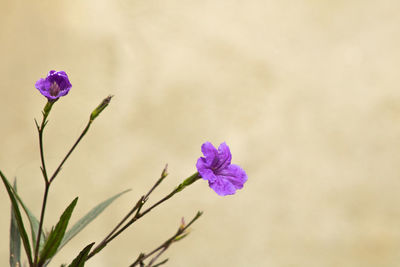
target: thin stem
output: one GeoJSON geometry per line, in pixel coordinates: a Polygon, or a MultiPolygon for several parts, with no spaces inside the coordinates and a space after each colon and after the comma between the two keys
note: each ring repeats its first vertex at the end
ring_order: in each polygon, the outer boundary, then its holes
{"type": "Polygon", "coordinates": [[[160,177],[157,181],[144,197],[144,199],[146,202],[152,192],[158,187],[161,183],[168,175],[168,164],[166,164],[162,172],[160,177]]]}
{"type": "Polygon", "coordinates": [[[81,140],[85,135],[89,129],[91,124],[94,121],[90,120],[89,120],[85,128],[81,134],[68,152],[55,171],[51,177],[49,181],[50,184],[55,178],[61,169],[63,165],[65,162],[69,157],[81,140]]]}
{"type": "Polygon", "coordinates": [[[104,240],[108,240],[118,229],[131,215],[143,205],[144,197],[141,197],[137,203],[134,207],[121,221],[107,236],[104,240]]]}
{"type": "Polygon", "coordinates": [[[189,185],[200,178],[200,176],[198,172],[196,172],[196,173],[189,177],[182,183],[177,187],[169,194],[151,206],[141,213],[139,217],[142,217],[156,207],[172,197],[172,196],[181,191],[187,186],[189,185]]]}
{"type": "Polygon", "coordinates": [[[44,219],[46,205],[50,186],[53,181],[60,171],[62,167],[65,162],[69,157],[81,140],[85,135],[89,129],[90,126],[93,121],[89,120],[85,128],[81,134],[66,155],[57,168],[49,180],[45,164],[44,156],[43,139],[43,131],[47,123],[46,119],[49,113],[43,112],[43,120],[40,127],[36,124],[39,133],[39,137],[40,155],[42,164],[41,169],[44,177],[45,183],[45,188],[42,206],[37,237],[35,249],[34,266],[37,266],[38,262],[39,249],[44,219]]]}
{"type": "Polygon", "coordinates": [[[154,266],[154,267],[158,267],[166,263],[167,261],[168,263],[168,259],[166,259],[162,261],[155,265],[154,266]]]}
{"type": "Polygon", "coordinates": [[[106,108],[110,101],[112,96],[110,96],[105,99],[102,102],[92,113],[88,122],[85,128],[81,134],[66,155],[58,166],[53,174],[49,180],[46,168],[44,156],[43,139],[43,132],[45,127],[47,123],[47,118],[50,112],[53,105],[57,100],[49,100],[46,104],[42,113],[43,114],[43,118],[40,128],[36,120],[35,121],[36,126],[39,134],[39,138],[40,156],[42,165],[41,168],[42,172],[45,182],[45,188],[40,219],[37,239],[36,243],[34,260],[33,265],[34,267],[38,267],[38,260],[40,242],[43,225],[44,218],[46,205],[50,186],[53,181],[56,177],[62,168],[65,162],[69,157],[81,140],[85,135],[89,129],[91,124],[96,117],[106,108]]]}
{"type": "Polygon", "coordinates": [[[176,189],[175,189],[169,194],[150,207],[146,209],[146,210],[139,214],[138,218],[142,217],[143,216],[149,212],[154,208],[161,204],[172,197],[174,195],[178,192],[179,192],[178,188],[176,189]]]}
{"type": "Polygon", "coordinates": [[[46,168],[44,157],[43,140],[43,131],[45,124],[45,116],[42,123],[42,124],[39,129],[38,127],[39,135],[39,141],[41,164],[42,164],[41,169],[42,173],[46,183],[48,182],[48,180],[46,168]]]}
{"type": "Polygon", "coordinates": [[[151,260],[148,265],[148,267],[154,266],[153,265],[158,258],[167,250],[172,242],[171,243],[162,248],[160,252],[154,257],[151,260]]]}
{"type": "Polygon", "coordinates": [[[142,204],[144,197],[141,197],[137,203],[131,210],[117,225],[92,251],[88,256],[86,260],[90,259],[92,257],[96,254],[103,248],[107,245],[109,239],[118,229],[139,207],[139,206],[144,204],[142,204]]]}
{"type": "Polygon", "coordinates": [[[179,191],[176,189],[173,191],[168,195],[147,209],[142,213],[137,212],[133,218],[125,225],[108,239],[107,242],[107,243],[111,241],[115,238],[131,225],[136,221],[152,210],[154,208],[170,198],[179,191]]]}
{"type": "Polygon", "coordinates": [[[117,225],[92,251],[89,255],[88,254],[87,260],[94,256],[96,254],[103,248],[107,245],[108,241],[109,242],[116,237],[111,238],[116,231],[121,227],[126,220],[128,220],[131,215],[136,211],[135,217],[139,214],[140,210],[145,203],[148,199],[150,195],[161,183],[167,176],[168,175],[167,171],[168,165],[166,165],[163,170],[160,177],[152,187],[147,193],[147,194],[139,198],[139,199],[136,204],[128,213],[117,225]]]}
{"type": "Polygon", "coordinates": [[[191,176],[186,179],[177,187],[169,194],[163,198],[141,213],[141,209],[148,199],[150,195],[160,184],[163,181],[167,175],[167,165],[162,172],[161,176],[148,192],[146,195],[142,196],[133,208],[118,224],[89,254],[86,260],[88,260],[99,252],[110,242],[119,235],[131,225],[136,221],[145,215],[153,209],[167,200],[177,193],[183,190],[187,186],[191,184],[200,178],[200,176],[197,172],[191,176]],[[123,224],[136,210],[135,214],[130,221],[123,226],[123,224]]]}
{"type": "Polygon", "coordinates": [[[143,212],[141,213],[136,213],[134,217],[126,224],[119,230],[108,239],[107,238],[107,243],[111,241],[115,238],[131,225],[136,221],[152,210],[154,208],[164,202],[170,198],[178,192],[176,188],[175,190],[159,201],[143,212]]]}
{"type": "Polygon", "coordinates": [[[36,241],[35,251],[34,262],[34,266],[37,266],[38,261],[38,257],[40,244],[41,234],[43,226],[45,211],[50,184],[46,181],[45,189],[42,206],[40,219],[39,223],[38,234],[36,241]]]}
{"type": "MultiPolygon", "coordinates": [[[[177,187],[169,194],[145,210],[146,211],[140,212],[141,207],[144,203],[141,205],[133,218],[120,229],[116,232],[110,237],[106,240],[105,245],[111,241],[115,238],[135,222],[142,217],[148,213],[153,209],[172,197],[173,196],[177,193],[181,191],[188,185],[189,185],[200,178],[199,173],[195,173],[187,179],[177,187]]],[[[160,183],[156,184],[157,185],[160,183]]]]}
{"type": "Polygon", "coordinates": [[[53,104],[49,102],[46,104],[45,111],[43,111],[43,117],[42,122],[40,128],[35,119],[35,121],[37,128],[39,136],[39,146],[41,162],[42,166],[41,165],[41,170],[44,178],[45,184],[45,188],[40,218],[38,232],[36,240],[36,244],[35,248],[34,259],[33,263],[35,267],[37,265],[39,250],[41,236],[43,225],[45,210],[47,199],[49,189],[50,185],[48,178],[45,162],[44,155],[43,136],[43,132],[45,127],[47,123],[47,118],[49,114],[52,105],[53,104]],[[46,107],[50,108],[46,111],[46,107]]]}
{"type": "Polygon", "coordinates": [[[202,214],[202,212],[197,212],[197,213],[193,219],[185,226],[181,225],[175,234],[158,247],[149,253],[147,254],[141,253],[134,263],[129,266],[129,267],[133,267],[137,265],[138,264],[142,264],[144,260],[151,256],[160,250],[161,250],[150,262],[147,266],[151,267],[154,263],[159,257],[163,253],[167,250],[172,243],[181,239],[180,237],[181,237],[185,236],[185,232],[202,214]]]}

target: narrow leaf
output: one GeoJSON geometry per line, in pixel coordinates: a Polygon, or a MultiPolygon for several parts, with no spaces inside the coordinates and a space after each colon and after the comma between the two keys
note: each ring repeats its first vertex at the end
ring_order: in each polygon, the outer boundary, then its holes
{"type": "MultiPolygon", "coordinates": [[[[39,226],[39,222],[37,218],[34,215],[27,207],[22,200],[16,191],[14,191],[15,196],[18,201],[19,202],[28,218],[28,220],[30,224],[31,229],[31,233],[33,249],[35,249],[36,244],[36,240],[39,226]]],[[[40,251],[43,246],[45,238],[45,235],[43,231],[42,230],[41,236],[39,250],[40,248],[40,251]]]]}
{"type": "Polygon", "coordinates": [[[63,239],[60,245],[59,250],[69,241],[82,230],[92,221],[102,212],[115,200],[123,194],[131,190],[129,189],[117,194],[102,202],[96,206],[77,222],[68,230],[63,239]]]}
{"type": "Polygon", "coordinates": [[[73,261],[68,267],[84,267],[85,262],[90,251],[92,247],[95,243],[93,242],[85,247],[73,261]]]}
{"type": "Polygon", "coordinates": [[[61,216],[59,221],[55,227],[51,232],[48,237],[45,243],[42,251],[41,251],[38,265],[40,266],[44,264],[46,260],[50,259],[55,255],[67,228],[69,220],[76,205],[78,198],[75,198],[72,202],[66,209],[61,216]]]}
{"type": "Polygon", "coordinates": [[[0,175],[5,186],[11,201],[15,217],[18,227],[19,232],[22,239],[25,251],[26,252],[29,263],[29,265],[32,265],[32,258],[31,249],[29,241],[22,219],[20,211],[11,186],[7,179],[1,171],[0,170],[0,175]]]}
{"type": "MultiPolygon", "coordinates": [[[[12,267],[16,267],[21,265],[20,261],[20,257],[21,241],[20,234],[18,229],[18,225],[16,220],[12,205],[11,206],[11,214],[10,235],[10,266],[12,267]]],[[[14,180],[14,192],[17,192],[16,180],[14,180]]]]}

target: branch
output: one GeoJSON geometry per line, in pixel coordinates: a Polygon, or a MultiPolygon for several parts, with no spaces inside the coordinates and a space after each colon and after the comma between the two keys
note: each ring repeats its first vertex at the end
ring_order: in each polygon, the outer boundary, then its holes
{"type": "MultiPolygon", "coordinates": [[[[130,267],[133,267],[138,265],[139,263],[141,266],[152,267],[155,262],[172,244],[173,243],[178,241],[184,238],[189,233],[185,232],[203,213],[199,211],[191,221],[186,225],[185,226],[184,221],[182,218],[182,222],[176,233],[171,237],[168,239],[158,247],[149,253],[148,254],[142,253],[139,255],[135,262],[130,265],[130,267]],[[144,265],[143,261],[151,256],[156,253],[157,253],[150,261],[148,265],[144,265]]],[[[157,266],[166,262],[166,260],[163,261],[156,265],[157,266]]]]}

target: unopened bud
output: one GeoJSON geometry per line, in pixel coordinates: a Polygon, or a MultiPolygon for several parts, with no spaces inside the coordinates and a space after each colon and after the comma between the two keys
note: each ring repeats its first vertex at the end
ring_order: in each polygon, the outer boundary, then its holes
{"type": "Polygon", "coordinates": [[[180,228],[181,231],[185,228],[186,224],[183,216],[181,219],[181,223],[179,228],[180,228]]]}
{"type": "Polygon", "coordinates": [[[168,176],[168,165],[167,163],[163,170],[161,176],[162,178],[166,178],[164,177],[168,176]]]}
{"type": "Polygon", "coordinates": [[[90,121],[92,121],[107,107],[110,102],[112,97],[114,96],[110,95],[108,97],[103,100],[91,114],[90,117],[90,121]]]}

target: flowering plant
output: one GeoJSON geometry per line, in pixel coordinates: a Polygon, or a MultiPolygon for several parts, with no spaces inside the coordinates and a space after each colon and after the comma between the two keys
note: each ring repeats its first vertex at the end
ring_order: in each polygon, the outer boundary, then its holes
{"type": "MultiPolygon", "coordinates": [[[[79,198],[75,197],[62,214],[57,224],[46,234],[43,230],[46,208],[51,186],[65,163],[87,132],[94,121],[110,103],[112,96],[106,97],[92,112],[85,128],[67,153],[54,172],[50,173],[46,167],[44,153],[43,133],[48,122],[47,119],[54,104],[61,97],[67,95],[72,86],[67,75],[64,71],[57,71],[51,70],[46,77],[38,80],[34,86],[48,99],[42,113],[43,117],[40,124],[35,120],[39,138],[39,148],[41,164],[41,170],[44,182],[44,190],[41,210],[39,220],[23,201],[17,190],[16,180],[12,185],[1,170],[0,175],[10,199],[11,203],[10,252],[10,266],[21,266],[21,241],[24,249],[27,262],[30,267],[40,267],[49,265],[53,257],[75,236],[120,196],[130,190],[124,191],[102,202],[96,206],[67,230],[71,216],[79,198]],[[30,226],[31,238],[28,237],[27,229],[22,218],[21,210],[25,213],[30,226]]],[[[168,175],[166,166],[163,170],[160,177],[149,190],[149,191],[140,197],[125,217],[121,219],[111,231],[97,245],[93,242],[83,247],[78,255],[69,263],[68,267],[83,267],[88,260],[98,254],[113,240],[138,220],[185,188],[201,178],[208,181],[209,185],[217,194],[222,196],[234,194],[236,190],[241,189],[247,180],[247,176],[244,170],[238,166],[231,163],[232,156],[226,143],[222,143],[217,150],[210,142],[206,142],[201,147],[204,157],[199,158],[196,165],[197,171],[175,187],[171,192],[152,205],[147,207],[146,203],[152,193],[168,175]]],[[[198,211],[195,216],[186,224],[183,218],[176,233],[151,252],[139,254],[138,258],[129,266],[159,266],[166,263],[167,259],[158,262],[159,257],[175,242],[179,241],[188,234],[187,230],[203,213],[198,211]]]]}

